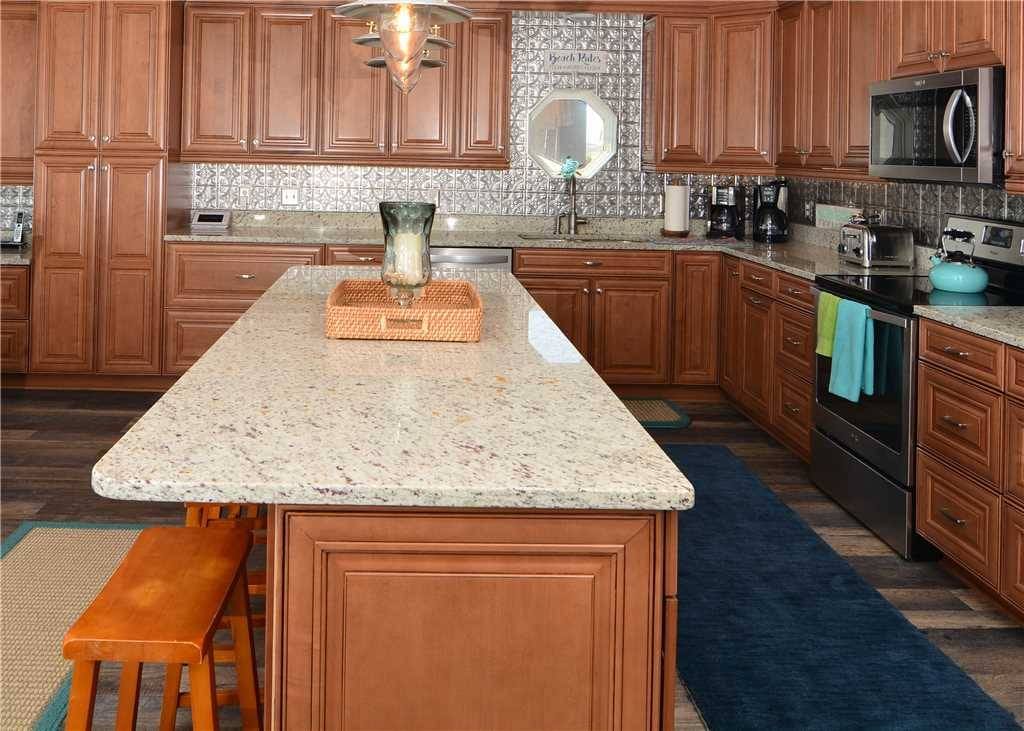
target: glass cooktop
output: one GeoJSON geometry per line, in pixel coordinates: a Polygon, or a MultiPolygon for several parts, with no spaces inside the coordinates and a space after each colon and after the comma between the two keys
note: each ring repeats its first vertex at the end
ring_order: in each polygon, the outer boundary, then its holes
{"type": "Polygon", "coordinates": [[[837,274],[833,275],[820,275],[815,279],[819,289],[830,292],[838,296],[865,302],[872,305],[912,315],[914,305],[953,306],[1024,306],[1024,290],[991,285],[983,293],[965,294],[934,289],[927,276],[882,274],[837,274]]]}

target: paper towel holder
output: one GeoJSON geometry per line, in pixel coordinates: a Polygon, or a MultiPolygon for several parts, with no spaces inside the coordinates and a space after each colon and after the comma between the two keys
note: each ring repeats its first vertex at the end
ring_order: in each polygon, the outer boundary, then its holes
{"type": "Polygon", "coordinates": [[[661,229],[662,236],[666,238],[688,238],[690,231],[690,202],[689,198],[690,187],[686,181],[674,182],[673,176],[665,176],[662,197],[662,206],[664,225],[661,229]],[[673,210],[669,212],[668,191],[670,187],[681,189],[678,195],[679,199],[673,206],[673,210]]]}

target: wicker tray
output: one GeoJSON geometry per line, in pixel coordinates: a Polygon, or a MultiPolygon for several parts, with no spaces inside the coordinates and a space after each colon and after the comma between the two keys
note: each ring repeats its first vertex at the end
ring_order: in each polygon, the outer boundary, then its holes
{"type": "Polygon", "coordinates": [[[469,282],[457,280],[441,280],[428,283],[420,296],[408,308],[401,308],[390,295],[388,286],[379,280],[344,280],[337,285],[327,300],[325,326],[326,337],[336,339],[359,339],[475,342],[480,340],[483,312],[482,303],[478,293],[469,282]]]}

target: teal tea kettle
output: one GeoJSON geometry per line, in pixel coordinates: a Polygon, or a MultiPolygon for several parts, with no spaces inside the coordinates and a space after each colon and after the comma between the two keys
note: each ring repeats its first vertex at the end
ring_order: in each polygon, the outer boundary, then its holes
{"type": "Polygon", "coordinates": [[[939,245],[935,254],[929,258],[933,266],[929,273],[929,278],[933,286],[938,290],[967,294],[982,293],[988,286],[989,278],[986,270],[975,265],[973,257],[974,251],[974,236],[972,232],[953,229],[947,229],[940,234],[939,245]],[[968,255],[961,251],[950,252],[946,249],[945,240],[947,238],[971,243],[971,253],[968,255]]]}

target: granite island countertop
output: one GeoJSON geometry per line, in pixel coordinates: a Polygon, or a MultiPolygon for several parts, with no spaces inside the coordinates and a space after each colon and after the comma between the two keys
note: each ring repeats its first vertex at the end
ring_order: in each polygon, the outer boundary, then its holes
{"type": "Polygon", "coordinates": [[[680,510],[693,506],[694,488],[511,274],[484,271],[471,273],[485,302],[483,338],[476,344],[328,340],[323,337],[324,301],[339,279],[366,277],[362,268],[296,266],[273,285],[93,468],[93,490],[106,497],[135,500],[439,507],[680,510]]]}

